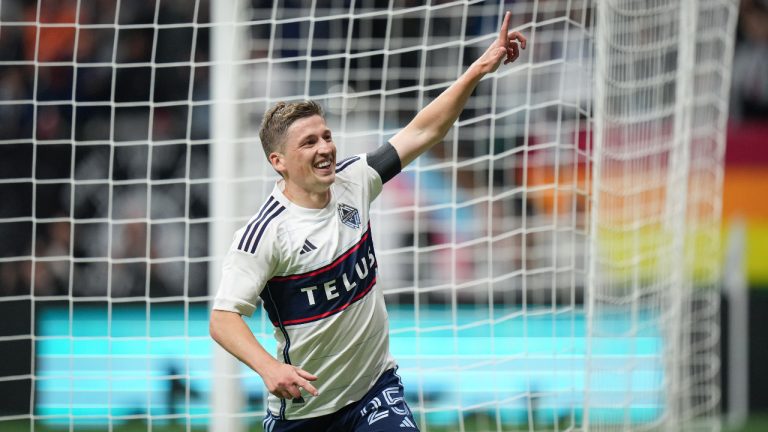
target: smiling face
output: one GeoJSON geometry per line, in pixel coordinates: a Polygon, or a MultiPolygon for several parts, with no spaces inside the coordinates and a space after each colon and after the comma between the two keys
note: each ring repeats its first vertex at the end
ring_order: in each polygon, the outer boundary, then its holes
{"type": "Polygon", "coordinates": [[[335,179],[336,148],[330,130],[321,116],[315,115],[299,119],[292,123],[285,133],[282,144],[278,150],[269,154],[269,160],[275,170],[281,174],[285,181],[285,195],[297,204],[311,208],[320,208],[325,206],[330,198],[329,190],[335,179]]]}

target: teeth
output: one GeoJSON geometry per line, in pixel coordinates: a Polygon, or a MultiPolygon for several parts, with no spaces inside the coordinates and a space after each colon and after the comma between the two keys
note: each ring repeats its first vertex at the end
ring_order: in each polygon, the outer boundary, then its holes
{"type": "Polygon", "coordinates": [[[317,169],[318,168],[325,168],[330,166],[330,162],[328,161],[326,161],[316,164],[317,169]]]}

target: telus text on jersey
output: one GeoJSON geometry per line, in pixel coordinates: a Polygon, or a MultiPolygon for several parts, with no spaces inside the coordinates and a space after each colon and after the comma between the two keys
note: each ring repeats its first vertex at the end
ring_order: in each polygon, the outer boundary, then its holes
{"type": "MultiPolygon", "coordinates": [[[[315,305],[317,301],[323,301],[323,296],[325,301],[331,300],[339,297],[341,289],[350,294],[358,286],[358,282],[364,281],[368,276],[370,272],[375,271],[375,256],[371,247],[366,255],[360,257],[354,266],[354,270],[351,274],[343,273],[340,277],[312,286],[299,289],[306,293],[309,306],[315,305]],[[316,291],[319,293],[317,296],[316,291]]],[[[363,290],[368,287],[362,287],[363,290]]]]}

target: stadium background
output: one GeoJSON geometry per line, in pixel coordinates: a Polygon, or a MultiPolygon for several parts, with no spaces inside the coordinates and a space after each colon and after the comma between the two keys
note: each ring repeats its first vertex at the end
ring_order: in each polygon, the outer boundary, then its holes
{"type": "MultiPolygon", "coordinates": [[[[153,94],[149,95],[151,68],[122,69],[113,80],[106,68],[81,68],[75,75],[71,66],[41,66],[35,75],[28,66],[5,66],[0,69],[0,97],[4,100],[36,100],[40,104],[0,105],[0,141],[0,178],[35,178],[40,183],[0,183],[0,218],[28,217],[33,204],[38,218],[66,217],[71,205],[69,185],[60,179],[102,178],[109,165],[105,146],[79,147],[74,153],[70,144],[41,146],[34,152],[29,144],[15,142],[31,135],[34,110],[37,118],[36,139],[43,140],[69,139],[73,129],[75,140],[93,140],[108,133],[113,117],[115,140],[185,140],[191,123],[191,139],[206,140],[210,135],[207,106],[187,106],[190,73],[187,67],[156,69],[153,94]],[[138,106],[122,108],[112,114],[109,109],[86,102],[109,100],[114,83],[114,102],[136,102],[138,106]],[[156,104],[152,111],[139,103],[150,100],[156,104]],[[44,103],[72,99],[76,104],[44,103]]],[[[768,1],[744,0],[741,5],[733,73],[723,204],[723,230],[727,237],[736,226],[745,228],[745,268],[749,289],[749,409],[753,416],[768,416],[768,372],[759,366],[768,363],[768,337],[761,319],[768,313],[768,169],[768,1]]],[[[168,179],[169,183],[153,191],[153,217],[176,216],[186,204],[190,219],[207,217],[208,193],[205,187],[193,187],[189,204],[175,199],[183,185],[169,180],[186,177],[178,170],[189,162],[191,179],[207,177],[207,148],[200,146],[187,162],[185,144],[151,148],[147,145],[128,147],[116,152],[112,175],[113,180],[168,179]]],[[[0,25],[0,61],[9,62],[36,59],[42,63],[73,58],[75,30],[66,24],[74,22],[77,2],[65,0],[44,0],[40,21],[64,24],[41,32],[36,50],[34,28],[0,25]]],[[[143,263],[127,264],[117,270],[121,283],[111,288],[112,295],[129,297],[144,289],[147,277],[151,297],[179,297],[177,280],[183,271],[190,271],[187,296],[206,296],[206,265],[192,265],[186,269],[175,262],[161,263],[148,275],[143,263]]],[[[53,262],[42,266],[32,275],[29,262],[0,262],[0,297],[28,296],[33,276],[37,289],[46,289],[33,295],[54,297],[68,294],[68,275],[53,262]]],[[[55,222],[36,225],[36,256],[56,256],[73,241],[76,258],[103,254],[105,231],[97,225],[71,239],[68,222],[55,222]]],[[[172,227],[156,236],[158,243],[149,246],[135,239],[144,239],[146,226],[128,224],[120,234],[119,257],[164,256],[162,240],[179,234],[172,227]]],[[[0,370],[0,376],[28,375],[32,360],[29,340],[2,340],[0,350],[5,357],[0,370]]],[[[192,34],[184,28],[159,34],[154,56],[157,63],[187,60],[192,34]]],[[[0,416],[29,413],[30,387],[27,380],[0,380],[0,416]]],[[[0,301],[0,336],[24,335],[30,332],[28,300],[0,301]]],[[[22,256],[31,254],[31,225],[4,223],[0,225],[0,257],[22,256]]],[[[148,62],[152,51],[152,31],[138,29],[119,41],[117,62],[148,62]]],[[[81,62],[110,61],[112,36],[94,31],[81,33],[76,58],[81,62]]],[[[106,289],[101,269],[85,266],[77,270],[74,296],[101,295],[106,289]]],[[[122,2],[121,24],[153,23],[156,4],[152,0],[122,2]]],[[[106,194],[106,186],[94,183],[74,206],[79,218],[101,218],[100,195],[106,194]]],[[[36,15],[37,1],[4,1],[0,3],[0,22],[28,20],[36,15]]],[[[96,23],[104,16],[115,16],[112,2],[82,0],[81,21],[96,23]]],[[[180,2],[162,2],[159,9],[159,23],[188,22],[191,11],[180,2]]],[[[138,193],[129,186],[114,193],[125,196],[113,217],[130,217],[138,193]]],[[[196,69],[191,100],[202,100],[209,96],[206,67],[196,69]]],[[[201,28],[197,33],[195,60],[204,61],[210,57],[207,29],[201,28]]],[[[206,227],[202,223],[190,237],[200,255],[205,254],[206,227]]],[[[207,22],[207,1],[202,1],[197,22],[207,22]]]]}

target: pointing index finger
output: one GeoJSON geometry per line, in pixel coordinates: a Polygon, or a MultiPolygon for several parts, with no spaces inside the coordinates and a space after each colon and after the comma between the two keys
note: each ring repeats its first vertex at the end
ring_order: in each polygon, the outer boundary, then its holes
{"type": "Polygon", "coordinates": [[[511,12],[507,11],[505,14],[499,35],[499,41],[504,45],[502,46],[507,46],[507,38],[509,23],[511,16],[511,12]]]}

